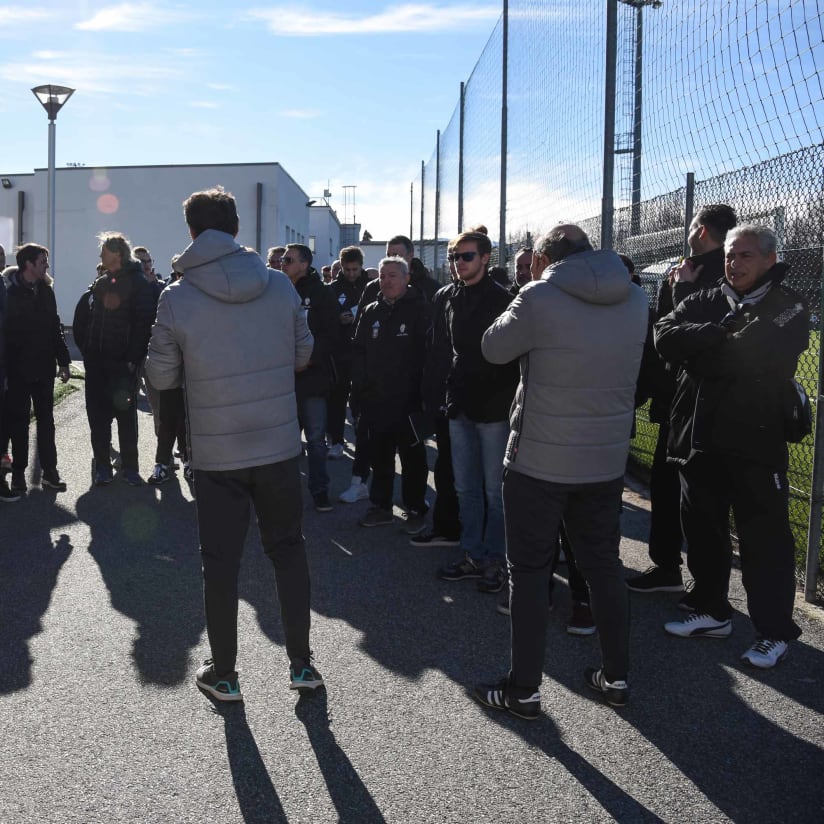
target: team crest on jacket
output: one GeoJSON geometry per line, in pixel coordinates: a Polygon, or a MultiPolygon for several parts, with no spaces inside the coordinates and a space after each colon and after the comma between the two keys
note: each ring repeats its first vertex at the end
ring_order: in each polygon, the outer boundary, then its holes
{"type": "Polygon", "coordinates": [[[303,299],[303,307],[306,311],[307,310],[312,307],[311,306],[311,298],[308,296],[303,299]]]}
{"type": "Polygon", "coordinates": [[[372,326],[372,338],[377,339],[379,334],[380,328],[380,321],[375,321],[372,326]]]}
{"type": "Polygon", "coordinates": [[[338,299],[341,306],[346,302],[346,296],[344,293],[340,294],[338,299]]]}
{"type": "Polygon", "coordinates": [[[408,336],[406,331],[406,327],[405,323],[401,323],[399,329],[399,331],[396,336],[400,337],[403,336],[408,336]]]}

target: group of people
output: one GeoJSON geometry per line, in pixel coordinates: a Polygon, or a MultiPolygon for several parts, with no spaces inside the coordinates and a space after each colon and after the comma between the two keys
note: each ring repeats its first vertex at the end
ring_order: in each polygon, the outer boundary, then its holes
{"type": "MultiPolygon", "coordinates": [[[[528,719],[538,718],[548,616],[561,543],[569,566],[574,611],[567,628],[574,634],[598,633],[602,661],[584,672],[585,683],[617,707],[629,701],[629,592],[683,591],[682,550],[695,583],[679,604],[689,615],[664,627],[672,636],[717,638],[731,635],[729,515],[734,514],[755,641],[742,657],[756,667],[774,667],[800,632],[793,620],[794,550],[788,515],[786,397],[810,330],[804,301],[783,283],[787,268],[776,259],[776,236],[764,225],[738,226],[730,206],[707,206],[694,217],[689,239],[692,255],[674,267],[661,286],[655,311],[632,277],[632,262],[610,250],[596,250],[580,227],[561,223],[515,256],[516,283],[504,285],[490,273],[492,245],[483,227],[460,233],[447,244],[451,282],[443,286],[431,277],[405,236],[391,238],[375,278],[370,278],[359,247],[345,247],[329,284],[313,267],[313,252],[301,243],[271,248],[266,259],[236,243],[239,221],[234,197],[219,188],[195,193],[183,205],[191,243],[174,261],[174,283],[156,284],[147,249],[139,260],[121,235],[102,235],[100,274],[78,303],[73,330],[86,367],[86,401],[98,486],[111,482],[111,422],[117,418],[123,478],[138,485],[135,397],[142,370],[155,418],[159,449],[150,483],[167,481],[176,438],[195,492],[211,658],[197,671],[196,685],[216,701],[242,700],[237,674],[237,577],[251,506],[255,508],[264,551],[273,561],[293,689],[308,690],[323,686],[309,644],[310,582],[303,535],[299,462],[304,434],[310,496],[316,512],[331,511],[327,460],[342,457],[348,406],[354,431],[352,482],[338,497],[343,503],[370,502],[357,522],[366,529],[393,524],[395,459],[400,458],[402,529],[416,546],[454,546],[460,554],[437,572],[442,581],[474,580],[480,592],[508,594],[498,609],[512,620],[512,660],[506,677],[473,690],[479,703],[528,719]],[[652,481],[651,569],[626,581],[619,556],[621,495],[636,406],[651,398],[651,419],[660,424],[652,481]],[[428,438],[436,443],[434,505],[427,500],[428,438]]],[[[9,282],[5,320],[8,426],[12,441],[12,494],[25,467],[17,394],[34,399],[36,379],[53,385],[55,364],[68,368],[68,356],[51,294],[51,340],[41,376],[20,388],[14,344],[25,289],[48,304],[47,252],[20,249],[17,272],[9,282]]],[[[39,443],[44,480],[60,481],[51,453],[39,443]]]]}

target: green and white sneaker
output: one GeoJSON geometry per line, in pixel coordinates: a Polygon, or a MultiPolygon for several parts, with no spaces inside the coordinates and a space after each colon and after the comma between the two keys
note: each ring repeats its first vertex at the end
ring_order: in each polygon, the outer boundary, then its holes
{"type": "Polygon", "coordinates": [[[234,671],[219,677],[214,670],[213,659],[209,659],[196,671],[196,686],[215,699],[222,702],[235,702],[244,700],[239,687],[238,674],[234,671]]]}

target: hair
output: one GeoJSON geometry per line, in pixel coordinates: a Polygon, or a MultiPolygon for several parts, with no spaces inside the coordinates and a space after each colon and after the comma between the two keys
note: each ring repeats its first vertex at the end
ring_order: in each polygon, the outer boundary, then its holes
{"type": "Polygon", "coordinates": [[[502,286],[509,286],[510,282],[507,269],[504,267],[497,266],[489,268],[489,274],[496,282],[502,286]]]}
{"type": "Polygon", "coordinates": [[[46,247],[33,243],[27,243],[18,247],[15,251],[16,262],[19,272],[25,271],[27,262],[34,264],[39,256],[44,253],[48,256],[49,253],[46,247]]]}
{"type": "Polygon", "coordinates": [[[268,249],[267,254],[267,259],[273,255],[274,253],[278,253],[282,254],[285,250],[285,246],[273,246],[268,249]]]}
{"type": "Polygon", "coordinates": [[[114,232],[101,232],[97,237],[101,250],[105,248],[108,251],[119,255],[121,261],[121,265],[125,267],[130,262],[137,262],[133,256],[130,241],[124,235],[114,232]]]}
{"type": "Polygon", "coordinates": [[[480,255],[491,255],[492,251],[492,245],[490,239],[486,234],[475,231],[468,231],[460,234],[448,242],[448,251],[452,250],[462,243],[467,242],[472,242],[476,244],[480,255]]]}
{"type": "Polygon", "coordinates": [[[320,268],[322,272],[327,272],[331,273],[331,269],[332,269],[331,265],[324,265],[320,268]]]}
{"type": "Polygon", "coordinates": [[[697,224],[706,228],[711,237],[716,243],[723,244],[728,232],[737,225],[737,217],[733,208],[725,204],[711,204],[703,207],[697,212],[694,219],[697,224]]]}
{"type": "Polygon", "coordinates": [[[349,246],[344,248],[340,251],[339,258],[341,265],[348,263],[357,263],[362,267],[364,260],[362,250],[357,246],[349,246]]]}
{"type": "Polygon", "coordinates": [[[488,236],[488,229],[486,225],[482,224],[478,224],[475,226],[470,227],[468,231],[470,232],[483,234],[488,236]]]}
{"type": "Polygon", "coordinates": [[[396,265],[401,269],[404,276],[409,276],[409,267],[405,259],[397,255],[393,255],[382,258],[379,263],[379,270],[385,266],[391,264],[396,265]]]}
{"type": "Polygon", "coordinates": [[[134,247],[133,252],[136,257],[139,254],[145,254],[152,255],[147,248],[143,246],[134,247]]]}
{"type": "Polygon", "coordinates": [[[310,267],[313,261],[313,254],[309,247],[303,244],[286,244],[285,251],[292,249],[296,250],[302,262],[306,262],[310,267]]]}
{"type": "Polygon", "coordinates": [[[559,224],[551,229],[537,241],[536,248],[540,254],[544,255],[553,263],[557,263],[571,254],[592,250],[592,246],[586,233],[579,227],[573,224],[559,224]]]}
{"type": "Polygon", "coordinates": [[[236,202],[232,194],[225,191],[222,186],[217,186],[211,189],[194,193],[183,202],[185,220],[195,238],[208,229],[220,231],[236,236],[239,229],[239,222],[236,202]]]}
{"type": "Polygon", "coordinates": [[[763,256],[774,254],[777,250],[777,236],[771,227],[760,224],[749,224],[734,227],[727,233],[724,245],[725,250],[729,248],[732,242],[739,237],[753,237],[757,239],[759,250],[763,256]]]}
{"type": "Polygon", "coordinates": [[[514,256],[516,258],[521,255],[526,253],[533,254],[533,248],[530,246],[524,246],[517,250],[514,256]]]}
{"type": "Polygon", "coordinates": [[[408,237],[401,235],[396,235],[389,239],[386,244],[387,248],[393,245],[402,244],[410,255],[414,254],[414,246],[412,242],[408,237]]]}

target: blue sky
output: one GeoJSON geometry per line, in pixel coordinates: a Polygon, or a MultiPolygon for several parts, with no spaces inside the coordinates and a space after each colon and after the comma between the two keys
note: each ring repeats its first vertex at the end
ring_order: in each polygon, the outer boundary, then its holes
{"type": "Polygon", "coordinates": [[[448,122],[456,103],[460,81],[467,79],[502,11],[500,2],[393,2],[389,0],[312,1],[307,3],[226,2],[133,2],[119,3],[45,0],[6,4],[0,6],[0,173],[28,172],[47,164],[47,117],[29,89],[48,82],[78,89],[57,119],[57,167],[76,162],[88,166],[279,161],[311,197],[320,195],[329,181],[339,218],[345,218],[343,185],[356,185],[356,217],[377,239],[409,229],[409,185],[431,153],[436,130],[448,122]]]}

